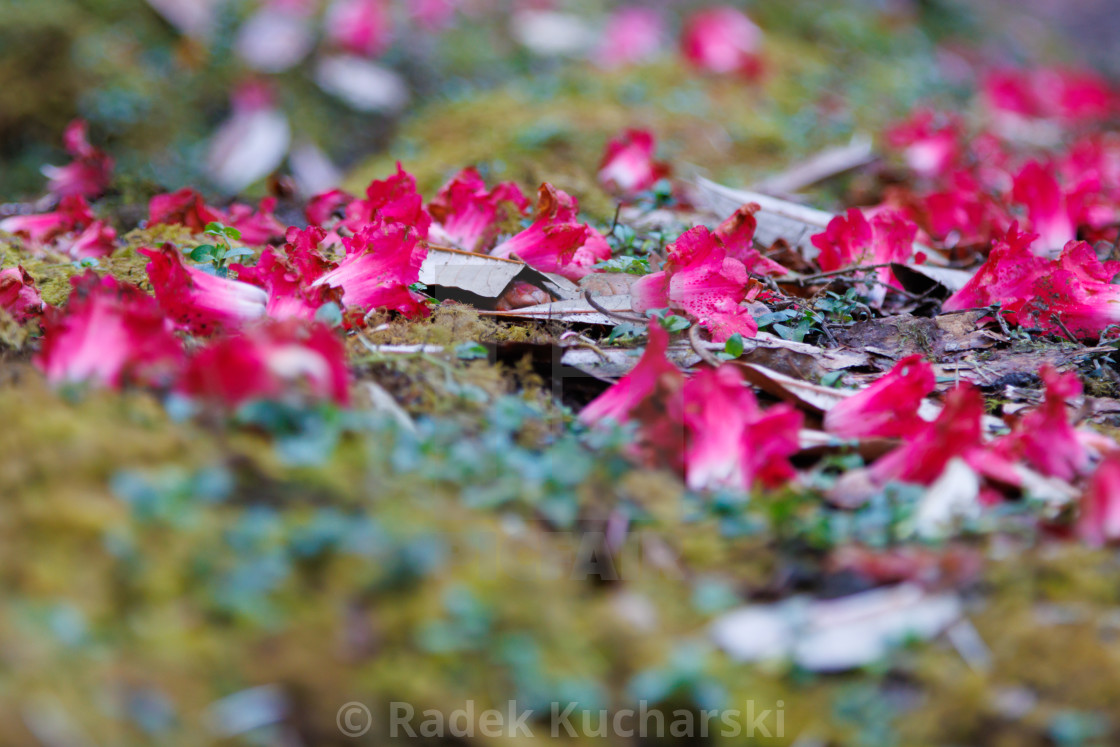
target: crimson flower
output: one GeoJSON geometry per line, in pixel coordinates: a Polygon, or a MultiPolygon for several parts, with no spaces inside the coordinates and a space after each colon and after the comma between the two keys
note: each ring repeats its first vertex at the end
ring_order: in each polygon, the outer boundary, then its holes
{"type": "Polygon", "coordinates": [[[654,160],[655,142],[653,135],[648,130],[628,129],[608,142],[599,166],[598,177],[599,182],[609,189],[627,195],[632,195],[651,188],[659,180],[669,174],[669,166],[654,160]]]}
{"type": "Polygon", "coordinates": [[[216,337],[191,358],[178,385],[178,390],[195,397],[216,401],[233,408],[251,399],[281,399],[291,397],[347,404],[349,379],[344,346],[338,336],[323,324],[288,318],[284,320],[265,320],[247,326],[235,333],[216,337]]]}
{"type": "Polygon", "coordinates": [[[95,217],[84,197],[77,194],[62,198],[56,211],[33,215],[19,215],[0,220],[0,230],[27,237],[32,243],[41,245],[49,242],[57,237],[86,227],[95,221],[95,217]]]}
{"type": "MultiPolygon", "coordinates": [[[[824,231],[811,237],[812,244],[819,249],[818,263],[824,271],[829,272],[852,266],[867,264],[904,263],[910,259],[913,253],[913,244],[917,231],[917,226],[898,211],[887,209],[878,211],[868,220],[859,209],[850,208],[845,216],[837,216],[830,221],[824,231]]],[[[889,267],[882,267],[875,272],[881,284],[899,287],[889,267]]]]}
{"type": "Polygon", "coordinates": [[[185,265],[179,252],[171,244],[165,244],[161,249],[141,248],[139,252],[150,258],[146,269],[160,306],[178,324],[195,334],[208,334],[220,329],[236,327],[247,321],[264,315],[268,299],[267,292],[255,286],[241,281],[216,276],[198,268],[185,265]]]}
{"type": "Polygon", "coordinates": [[[92,146],[88,141],[87,126],[85,120],[77,119],[69,124],[64,133],[63,142],[66,149],[74,159],[69,165],[59,167],[48,165],[42,168],[44,175],[48,177],[48,191],[60,198],[75,196],[93,198],[103,193],[109,184],[114,166],[113,159],[103,151],[92,146]]]}
{"type": "Polygon", "coordinates": [[[649,341],[640,360],[632,370],[585,407],[580,414],[580,420],[590,424],[611,421],[618,423],[636,422],[638,426],[638,440],[635,447],[636,455],[647,464],[666,466],[678,472],[684,472],[683,392],[684,376],[666,357],[670,334],[655,321],[649,324],[649,341]]]}
{"type": "Polygon", "coordinates": [[[194,233],[201,233],[210,222],[223,223],[227,217],[220,211],[207,205],[201,194],[190,188],[184,188],[174,192],[153,196],[149,202],[149,225],[184,225],[194,233]]]}
{"type": "Polygon", "coordinates": [[[427,206],[436,223],[431,230],[431,240],[445,242],[462,250],[474,252],[484,251],[495,239],[502,223],[509,214],[524,215],[529,207],[529,202],[514,182],[503,182],[490,191],[476,169],[469,167],[464,169],[440,189],[437,195],[427,206]]]}
{"type": "Polygon", "coordinates": [[[345,207],[355,200],[351,195],[340,189],[333,189],[314,196],[310,199],[305,209],[305,216],[311,225],[322,226],[326,224],[336,217],[341,217],[345,215],[345,207]]]}
{"type": "Polygon", "coordinates": [[[420,239],[416,231],[402,223],[385,222],[378,225],[368,225],[354,236],[341,239],[346,250],[346,257],[334,268],[318,277],[309,287],[313,289],[324,286],[342,288],[342,301],[346,306],[364,310],[379,308],[395,310],[411,318],[425,316],[430,312],[422,297],[408,287],[418,281],[420,268],[427,253],[427,246],[420,239]]]}
{"type": "Polygon", "coordinates": [[[611,250],[606,240],[598,231],[577,221],[578,203],[575,198],[545,182],[539,189],[537,209],[534,220],[529,227],[502,242],[491,251],[492,255],[505,258],[517,257],[539,271],[557,273],[575,282],[592,272],[595,264],[610,258],[611,250]]]}
{"type": "Polygon", "coordinates": [[[1076,526],[1077,534],[1088,544],[1099,547],[1120,539],[1120,456],[1113,455],[1106,458],[1097,469],[1086,492],[1080,501],[1080,514],[1076,526]]]}
{"type": "Polygon", "coordinates": [[[155,299],[131,284],[120,283],[111,276],[100,278],[90,270],[83,275],[71,279],[73,290],[64,309],[48,308],[44,316],[44,335],[41,349],[34,361],[52,384],[90,381],[116,389],[128,380],[156,384],[168,384],[183,360],[182,347],[155,299]]]}
{"type": "Polygon", "coordinates": [[[749,77],[756,77],[761,71],[759,52],[762,36],[761,30],[742,12],[730,6],[719,6],[697,12],[686,22],[681,41],[682,52],[688,61],[702,70],[721,74],[736,73],[749,77]]]}
{"type": "Polygon", "coordinates": [[[886,132],[886,140],[893,147],[900,150],[908,166],[921,177],[929,178],[942,176],[948,173],[960,158],[961,123],[955,115],[943,116],[929,109],[920,109],[905,120],[896,124],[886,132]]]}
{"type": "Polygon", "coordinates": [[[825,430],[843,438],[892,438],[905,437],[925,427],[926,423],[918,414],[922,400],[934,390],[937,381],[932,366],[919,355],[913,355],[900,360],[889,372],[867,388],[837,404],[825,414],[824,423],[825,430]]]}
{"type": "Polygon", "coordinates": [[[755,248],[753,238],[758,225],[755,214],[761,207],[756,203],[750,203],[741,207],[737,211],[718,226],[715,233],[724,244],[729,256],[742,262],[748,271],[763,275],[783,275],[788,273],[787,268],[763,255],[755,248]]]}
{"type": "Polygon", "coordinates": [[[1058,318],[1072,334],[1080,338],[1097,337],[1107,326],[1120,322],[1120,287],[1110,282],[1120,271],[1120,262],[1101,262],[1086,242],[1070,241],[1056,260],[1039,257],[1030,250],[1035,234],[1020,231],[1014,222],[1006,234],[995,242],[986,262],[966,285],[943,303],[943,310],[950,311],[981,307],[999,303],[1002,309],[1012,312],[1012,319],[1022,325],[1040,329],[1048,333],[1063,333],[1058,318]]]}
{"type": "Polygon", "coordinates": [[[748,311],[739,304],[747,297],[749,277],[742,261],[729,257],[720,238],[701,225],[686,232],[667,248],[668,257],[663,270],[641,277],[631,288],[633,310],[642,313],[653,309],[666,308],[682,311],[710,332],[713,340],[723,342],[736,333],[752,338],[757,332],[757,324],[748,311]]]}
{"type": "Polygon", "coordinates": [[[17,322],[23,323],[33,317],[39,316],[43,312],[44,304],[40,294],[34,283],[33,277],[21,266],[0,271],[0,307],[10,314],[17,322]]]}
{"type": "Polygon", "coordinates": [[[65,247],[65,251],[73,258],[78,259],[89,257],[98,258],[109,257],[116,249],[117,232],[105,222],[98,220],[90,224],[71,242],[65,247]]]}
{"type": "Polygon", "coordinates": [[[318,248],[326,233],[320,228],[312,227],[304,230],[289,228],[285,248],[267,247],[254,266],[232,265],[230,269],[236,273],[237,279],[263,288],[268,292],[267,315],[277,319],[294,318],[312,319],[324,304],[334,302],[342,306],[342,289],[325,284],[311,285],[334,266],[319,253],[318,248]]]}
{"type": "Polygon", "coordinates": [[[1018,420],[1010,434],[996,441],[994,447],[1009,459],[1024,459],[1035,469],[1043,474],[1071,481],[1088,467],[1089,455],[1068,418],[1066,403],[1082,394],[1082,387],[1075,373],[1059,373],[1051,364],[1045,364],[1038,372],[1046,386],[1043,404],[1018,420]]]}
{"type": "Polygon", "coordinates": [[[397,173],[384,180],[373,180],[367,188],[365,199],[352,201],[347,207],[345,219],[341,224],[355,234],[368,224],[379,224],[382,220],[402,223],[413,228],[420,239],[426,240],[432,220],[424,207],[423,200],[417,189],[415,178],[397,162],[397,173]]]}
{"type": "Polygon", "coordinates": [[[1041,240],[1036,245],[1036,250],[1041,254],[1056,254],[1070,241],[1076,239],[1076,227],[1071,217],[1065,194],[1051,170],[1033,160],[1025,165],[1013,181],[1012,199],[1026,207],[1031,227],[1041,240]]]}
{"type": "Polygon", "coordinates": [[[686,482],[693,489],[722,486],[750,490],[756,482],[770,488],[784,484],[797,474],[787,458],[799,450],[798,436],[803,420],[802,414],[788,404],[777,405],[764,412],[736,366],[726,363],[718,368],[702,370],[686,382],[683,389],[683,422],[686,432],[685,466],[686,482]]]}
{"type": "Polygon", "coordinates": [[[981,421],[984,411],[984,402],[979,392],[970,385],[962,384],[949,392],[946,396],[943,409],[935,421],[907,433],[903,444],[878,460],[870,468],[872,479],[879,484],[894,480],[925,485],[929,485],[939,477],[951,459],[960,458],[977,472],[1009,484],[1018,484],[1019,480],[1011,464],[985,445],[982,439],[981,421]]]}

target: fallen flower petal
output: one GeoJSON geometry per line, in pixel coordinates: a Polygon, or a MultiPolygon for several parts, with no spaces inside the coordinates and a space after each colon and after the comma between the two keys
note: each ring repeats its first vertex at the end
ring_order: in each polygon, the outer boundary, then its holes
{"type": "Polygon", "coordinates": [[[443,186],[427,207],[436,224],[432,229],[432,238],[436,241],[443,241],[457,248],[473,252],[484,251],[496,237],[502,223],[514,215],[524,215],[529,207],[529,202],[514,182],[499,183],[493,190],[488,190],[483,179],[474,167],[468,167],[443,186]]]}
{"type": "Polygon", "coordinates": [[[1090,483],[1089,488],[1082,498],[1076,528],[1077,534],[1084,542],[1097,547],[1120,540],[1120,456],[1113,455],[1106,458],[1097,469],[1090,483]]]}
{"type": "Polygon", "coordinates": [[[78,259],[89,257],[98,258],[108,257],[115,251],[116,247],[117,232],[104,221],[94,221],[65,248],[66,252],[72,257],[78,259]]]}
{"type": "Polygon", "coordinates": [[[210,274],[200,269],[185,265],[180,253],[171,244],[165,244],[161,249],[141,248],[139,252],[150,258],[146,268],[160,306],[178,324],[196,334],[208,334],[218,330],[238,326],[246,321],[264,315],[268,299],[267,293],[254,285],[210,274]]]}
{"type": "Polygon", "coordinates": [[[654,161],[655,142],[652,133],[647,130],[629,129],[608,142],[599,166],[598,177],[599,182],[609,189],[630,196],[642,191],[650,189],[658,180],[668,175],[669,169],[667,165],[654,161]]]}
{"type": "Polygon", "coordinates": [[[758,52],[763,32],[744,14],[731,6],[721,6],[697,12],[689,18],[682,33],[682,51],[687,60],[700,69],[721,74],[736,73],[749,77],[756,77],[762,69],[758,52]]]}
{"type": "Polygon", "coordinates": [[[899,361],[889,372],[867,388],[839,403],[826,412],[823,425],[827,431],[843,438],[894,438],[907,436],[926,425],[918,413],[922,400],[934,390],[937,381],[932,366],[923,360],[921,355],[913,355],[899,361]]]}
{"type": "Polygon", "coordinates": [[[620,423],[637,422],[639,427],[636,455],[646,463],[668,467],[680,473],[684,471],[683,387],[685,382],[683,374],[666,357],[670,335],[655,321],[649,325],[649,341],[638,364],[626,375],[586,406],[579,415],[583,422],[591,424],[607,421],[620,423]]]}
{"type": "Polygon", "coordinates": [[[788,269],[780,264],[764,256],[755,248],[753,239],[757,226],[756,213],[762,208],[756,203],[750,203],[741,207],[717,227],[715,233],[723,242],[729,256],[742,262],[747,270],[756,274],[778,276],[788,274],[788,269]]]}
{"type": "Polygon", "coordinates": [[[611,250],[605,238],[591,227],[576,221],[578,203],[573,197],[545,182],[539,189],[537,210],[533,223],[526,229],[504,241],[491,251],[492,256],[520,259],[539,271],[556,273],[576,282],[592,272],[595,264],[610,258],[611,250]]]}
{"type": "Polygon", "coordinates": [[[210,222],[224,223],[227,217],[220,211],[207,205],[201,194],[190,188],[184,188],[172,193],[166,193],[152,197],[149,203],[149,225],[183,225],[190,229],[192,233],[201,233],[210,222]]]}
{"type": "Polygon", "coordinates": [[[342,288],[344,304],[364,311],[378,308],[395,310],[411,318],[427,316],[429,310],[422,297],[408,287],[419,281],[420,266],[427,255],[427,248],[413,229],[400,223],[387,222],[380,225],[369,225],[356,235],[342,240],[348,255],[338,266],[315,280],[310,287],[331,286],[342,288]]]}
{"type": "Polygon", "coordinates": [[[998,440],[994,446],[1007,458],[1024,459],[1042,474],[1072,481],[1089,466],[1089,455],[1068,418],[1067,402],[1081,395],[1083,389],[1075,373],[1059,373],[1051,364],[1045,364],[1038,373],[1045,384],[1045,397],[1041,406],[1025,415],[1018,421],[1010,434],[998,440]]]}
{"type": "Polygon", "coordinates": [[[736,333],[752,338],[757,332],[757,324],[748,311],[739,304],[747,295],[748,276],[743,263],[728,256],[722,242],[704,226],[698,226],[681,235],[667,250],[668,257],[664,270],[640,278],[631,288],[633,310],[642,313],[654,309],[667,307],[683,311],[709,331],[714,341],[723,342],[736,333]]]}
{"type": "Polygon", "coordinates": [[[1120,262],[1101,262],[1086,242],[1072,241],[1067,244],[1058,259],[1052,260],[1037,256],[1030,249],[1036,235],[1018,231],[1014,223],[1006,235],[995,243],[986,262],[967,284],[943,303],[943,310],[948,311],[988,306],[998,302],[1002,309],[1012,312],[1010,319],[1022,325],[1039,328],[1048,333],[1064,333],[1058,318],[1070,333],[1080,338],[1096,338],[1108,325],[1120,322],[1120,286],[1112,285],[1110,280],[1120,272],[1120,262]]]}
{"type": "Polygon", "coordinates": [[[333,302],[342,307],[342,289],[326,284],[312,285],[314,281],[330,270],[332,266],[317,250],[326,235],[322,229],[312,227],[302,231],[294,228],[290,229],[287,236],[288,242],[282,250],[274,247],[267,247],[255,265],[251,267],[235,264],[230,269],[236,273],[237,279],[263,288],[268,292],[267,315],[276,319],[297,318],[312,319],[325,304],[333,302]]]}
{"type": "Polygon", "coordinates": [[[949,392],[946,396],[943,410],[934,422],[924,424],[919,431],[908,433],[906,442],[874,463],[870,468],[873,480],[879,484],[894,480],[930,486],[941,474],[950,460],[958,456],[979,473],[1012,484],[1017,484],[1019,479],[1014,472],[1013,466],[982,443],[981,421],[984,411],[984,402],[979,392],[971,386],[962,384],[949,392]]]}
{"type": "Polygon", "coordinates": [[[62,199],[57,210],[41,214],[13,216],[0,221],[0,231],[25,236],[34,244],[46,244],[59,236],[85,227],[94,222],[95,217],[84,197],[74,195],[62,199]]]}
{"type": "Polygon", "coordinates": [[[1025,166],[1015,178],[1012,193],[1013,200],[1026,206],[1031,226],[1040,237],[1035,250],[1042,255],[1055,255],[1070,241],[1076,239],[1076,231],[1061,187],[1052,173],[1037,162],[1032,161],[1025,166]]]}
{"type": "Polygon", "coordinates": [[[69,164],[61,167],[47,165],[42,168],[43,174],[49,178],[48,191],[60,198],[71,196],[96,197],[104,192],[110,181],[114,165],[113,159],[103,151],[92,146],[88,140],[87,124],[84,120],[76,119],[67,126],[63,138],[66,149],[75,160],[69,164]]]}
{"type": "Polygon", "coordinates": [[[368,225],[379,224],[381,220],[398,222],[414,228],[421,240],[427,240],[432,218],[424,207],[423,200],[417,190],[415,178],[397,162],[397,173],[384,180],[373,180],[366,189],[366,199],[353,201],[347,208],[347,216],[341,224],[356,234],[368,225]]]}
{"type": "Polygon", "coordinates": [[[0,271],[0,307],[11,315],[15,320],[21,324],[32,318],[41,315],[45,306],[32,277],[22,266],[18,266],[0,271]]]}
{"type": "Polygon", "coordinates": [[[48,309],[44,317],[44,335],[41,350],[34,361],[52,384],[89,381],[116,388],[129,380],[151,384],[168,384],[183,360],[182,347],[155,299],[134,286],[119,283],[111,276],[100,278],[90,270],[83,275],[70,279],[74,289],[64,309],[48,309]]]}
{"type": "Polygon", "coordinates": [[[241,232],[241,241],[248,245],[260,245],[285,236],[288,228],[276,218],[273,212],[277,201],[274,197],[262,199],[259,210],[255,211],[248,205],[236,203],[229,207],[228,223],[241,232]]]}
{"type": "Polygon", "coordinates": [[[777,405],[764,413],[738,369],[733,365],[725,364],[716,369],[703,369],[686,382],[683,389],[683,422],[686,429],[685,472],[689,488],[735,487],[749,491],[756,482],[771,488],[784,483],[796,475],[787,458],[799,449],[798,435],[803,419],[801,413],[788,404],[777,405]]]}
{"type": "Polygon", "coordinates": [[[250,325],[234,334],[216,338],[192,357],[177,388],[191,396],[214,400],[234,408],[250,399],[281,399],[290,398],[333,401],[339,404],[347,404],[349,379],[344,346],[338,336],[322,323],[290,320],[268,320],[250,325]]]}

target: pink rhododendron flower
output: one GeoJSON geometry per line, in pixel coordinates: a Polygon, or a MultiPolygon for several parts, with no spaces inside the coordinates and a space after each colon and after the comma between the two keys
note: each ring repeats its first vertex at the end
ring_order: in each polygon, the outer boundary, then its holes
{"type": "Polygon", "coordinates": [[[631,288],[633,310],[642,313],[652,309],[668,308],[684,312],[707,330],[715,341],[722,342],[737,332],[745,337],[754,337],[758,325],[748,311],[739,305],[747,296],[749,278],[742,261],[729,257],[720,239],[701,225],[681,235],[667,250],[668,257],[663,270],[640,278],[631,288]]]}
{"type": "Polygon", "coordinates": [[[923,428],[926,423],[918,414],[922,400],[935,389],[936,379],[932,366],[919,355],[913,355],[900,360],[889,372],[867,388],[837,404],[824,415],[824,429],[843,438],[895,438],[907,436],[923,428]]]}
{"type": "Polygon", "coordinates": [[[378,309],[392,309],[412,318],[428,315],[429,311],[422,297],[408,287],[419,281],[419,271],[428,250],[414,229],[400,223],[386,222],[379,225],[368,225],[353,237],[342,238],[347,256],[333,269],[322,275],[311,284],[311,288],[330,286],[341,288],[343,293],[342,301],[348,306],[363,310],[378,309]]]}
{"type": "Polygon", "coordinates": [[[595,264],[610,258],[611,252],[606,239],[595,230],[584,224],[577,222],[578,204],[575,198],[545,182],[539,189],[537,210],[533,223],[527,228],[499,244],[490,253],[495,256],[520,259],[539,271],[557,273],[575,282],[592,272],[595,264]]]}
{"type": "Polygon", "coordinates": [[[1006,231],[1010,221],[1005,208],[984,191],[982,187],[972,174],[964,171],[956,171],[947,180],[947,189],[930,193],[921,198],[921,206],[915,216],[934,239],[944,241],[955,235],[954,244],[968,246],[988,244],[994,235],[1006,231]]]}
{"type": "Polygon", "coordinates": [[[277,200],[273,196],[262,199],[259,210],[255,211],[248,205],[236,203],[230,206],[227,223],[241,232],[241,241],[248,245],[260,245],[285,236],[287,227],[278,220],[273,213],[277,200]]]}
{"type": "MultiPolygon", "coordinates": [[[[852,266],[895,262],[904,263],[910,259],[913,253],[913,244],[917,231],[917,226],[898,211],[887,209],[875,213],[869,222],[860,210],[851,207],[845,216],[837,216],[830,221],[825,231],[811,237],[811,243],[819,249],[818,263],[824,271],[829,272],[852,266]]],[[[875,271],[879,281],[884,284],[899,287],[889,267],[883,267],[875,271]]]]}
{"type": "Polygon", "coordinates": [[[941,176],[949,172],[960,156],[961,125],[957,116],[940,117],[938,113],[927,109],[921,109],[912,114],[909,118],[895,125],[886,132],[886,140],[893,147],[901,151],[908,166],[921,177],[929,178],[941,176]]]}
{"type": "Polygon", "coordinates": [[[753,238],[758,225],[754,214],[761,208],[757,203],[750,203],[740,208],[717,227],[715,234],[724,244],[729,256],[742,262],[748,271],[763,275],[781,276],[788,273],[787,268],[763,255],[755,248],[753,238]]]}
{"type": "Polygon", "coordinates": [[[348,403],[349,377],[343,342],[327,327],[320,323],[289,319],[284,321],[266,320],[252,324],[233,334],[217,337],[192,357],[178,385],[180,390],[192,396],[217,401],[233,408],[251,399],[284,399],[291,398],[332,401],[341,404],[348,403]]]}
{"type": "Polygon", "coordinates": [[[140,252],[150,258],[146,269],[159,304],[172,320],[195,334],[206,334],[222,329],[236,327],[247,321],[264,315],[268,299],[267,293],[254,285],[210,274],[198,268],[185,265],[182,257],[172,245],[166,243],[161,249],[141,248],[140,252]]]}
{"type": "Polygon", "coordinates": [[[598,176],[600,183],[610,189],[628,195],[632,195],[651,188],[657,181],[670,173],[665,164],[654,161],[655,142],[652,133],[647,130],[630,129],[608,142],[599,167],[598,176]]]}
{"type": "Polygon", "coordinates": [[[38,316],[43,312],[44,304],[39,291],[35,286],[33,279],[22,266],[18,266],[0,271],[0,307],[11,315],[17,322],[22,323],[33,317],[38,316]]]}
{"type": "Polygon", "coordinates": [[[355,200],[351,195],[340,189],[335,189],[313,196],[309,201],[305,209],[305,215],[310,225],[321,226],[331,222],[335,217],[345,217],[345,207],[355,200]]]}
{"type": "Polygon", "coordinates": [[[84,228],[94,222],[95,217],[84,197],[75,195],[63,198],[55,211],[34,215],[13,216],[0,221],[0,231],[25,236],[33,243],[41,245],[49,242],[61,235],[84,228]]]}
{"type": "Polygon", "coordinates": [[[63,138],[64,146],[74,160],[66,166],[43,166],[42,173],[49,178],[48,191],[60,198],[71,196],[96,197],[104,192],[111,178],[114,164],[113,160],[108,154],[92,146],[88,140],[87,125],[84,120],[76,119],[67,126],[63,138]]]}
{"type": "Polygon", "coordinates": [[[384,180],[375,180],[367,187],[365,199],[352,202],[347,208],[347,216],[341,224],[356,234],[364,227],[371,224],[379,224],[381,219],[402,223],[413,228],[421,240],[427,239],[432,219],[424,207],[423,199],[417,190],[415,178],[397,162],[397,173],[384,180]]]}
{"type": "Polygon", "coordinates": [[[1076,527],[1078,536],[1085,542],[1097,547],[1120,540],[1120,456],[1112,455],[1103,461],[1093,476],[1088,490],[1081,499],[1079,516],[1076,527]]]}
{"type": "Polygon", "coordinates": [[[149,202],[149,225],[184,225],[194,233],[201,233],[210,222],[224,223],[227,217],[220,211],[207,205],[201,194],[190,188],[183,188],[173,193],[169,193],[153,196],[149,202]]]}
{"type": "Polygon", "coordinates": [[[1024,459],[1035,469],[1043,474],[1071,481],[1088,467],[1089,455],[1073,426],[1069,422],[1066,403],[1082,394],[1082,387],[1075,373],[1060,374],[1051,364],[1045,364],[1038,373],[1045,384],[1045,398],[1041,406],[1025,415],[1018,421],[1010,434],[998,440],[994,446],[1008,459],[1024,459]]]}
{"type": "Polygon", "coordinates": [[[1052,173],[1037,162],[1031,161],[1015,177],[1011,198],[1016,202],[1026,206],[1031,226],[1041,239],[1034,245],[1038,253],[1056,255],[1066,243],[1076,238],[1076,231],[1061,187],[1052,173]]]}
{"type": "Polygon", "coordinates": [[[797,474],[787,458],[799,450],[798,434],[803,420],[801,413],[788,404],[780,404],[763,413],[752,391],[745,383],[739,370],[733,365],[725,364],[716,369],[703,369],[685,383],[683,391],[683,421],[686,432],[685,467],[687,485],[693,489],[722,486],[749,490],[757,482],[771,488],[785,483],[797,474]]]}
{"type": "Polygon", "coordinates": [[[639,424],[636,455],[647,464],[666,466],[680,473],[684,470],[683,388],[684,376],[666,357],[670,335],[654,320],[649,327],[649,341],[638,364],[626,375],[585,407],[580,414],[580,420],[592,424],[607,421],[622,423],[635,422],[639,424]]]}
{"type": "Polygon", "coordinates": [[[72,257],[78,259],[89,257],[98,258],[108,257],[116,250],[117,231],[103,221],[98,220],[91,223],[64,249],[72,257]]]}
{"type": "Polygon", "coordinates": [[[990,72],[982,83],[983,94],[989,106],[998,113],[1023,118],[1054,118],[1072,122],[1103,119],[1116,109],[1116,95],[1104,78],[1092,72],[1084,71],[1040,68],[1032,70],[998,70],[990,72]]]}
{"type": "Polygon", "coordinates": [[[1002,309],[1012,312],[1011,319],[1021,325],[1040,329],[1048,333],[1062,333],[1061,327],[1055,320],[1059,317],[1071,333],[1080,338],[1090,338],[1099,335],[1108,325],[1120,322],[1120,287],[1110,282],[1120,271],[1120,262],[1101,262],[1086,242],[1072,241],[1067,244],[1058,259],[1050,260],[1036,255],[1030,249],[1035,234],[1020,232],[1014,223],[1005,236],[995,242],[986,262],[967,284],[944,302],[943,310],[948,311],[985,307],[999,302],[1002,309]]]}
{"type": "Polygon", "coordinates": [[[445,185],[428,205],[428,210],[436,222],[431,231],[432,241],[442,241],[465,251],[477,252],[485,250],[496,237],[502,223],[510,215],[524,215],[529,207],[529,202],[515,183],[507,182],[496,185],[493,190],[488,190],[483,179],[473,167],[464,169],[445,185]]]}
{"type": "Polygon", "coordinates": [[[64,310],[48,309],[44,318],[44,335],[41,350],[34,360],[52,384],[89,381],[116,388],[129,381],[157,384],[168,384],[183,360],[182,346],[155,300],[135,286],[121,283],[111,276],[100,278],[90,270],[82,276],[71,278],[73,290],[64,310]]]}
{"type": "Polygon", "coordinates": [[[908,433],[903,444],[874,463],[870,468],[872,479],[879,484],[894,480],[925,485],[929,485],[939,477],[950,460],[954,458],[961,458],[978,473],[1009,484],[1018,484],[1019,480],[1011,464],[986,447],[982,440],[981,421],[984,411],[984,402],[979,392],[969,385],[961,385],[950,391],[946,396],[943,410],[934,422],[924,424],[919,430],[908,433]]]}
{"type": "Polygon", "coordinates": [[[328,10],[326,17],[326,32],[329,39],[347,51],[367,57],[374,57],[382,53],[388,46],[392,37],[391,18],[383,0],[334,0],[328,10]]]}
{"type": "Polygon", "coordinates": [[[635,5],[618,8],[610,15],[603,33],[603,39],[596,57],[598,63],[604,67],[611,68],[642,62],[653,58],[661,50],[664,33],[664,23],[661,14],[655,9],[635,5]]]}
{"type": "Polygon", "coordinates": [[[312,319],[323,305],[333,302],[342,307],[342,290],[327,284],[311,285],[334,266],[317,251],[326,233],[316,226],[303,230],[290,228],[287,235],[288,242],[283,249],[268,246],[254,266],[232,265],[230,269],[236,273],[237,279],[264,288],[268,294],[266,314],[277,319],[295,318],[312,319]]]}
{"type": "Polygon", "coordinates": [[[692,64],[701,69],[719,74],[736,73],[750,77],[758,75],[761,70],[759,52],[762,36],[761,30],[742,12],[730,6],[720,6],[697,12],[686,22],[681,41],[683,54],[692,64]]]}

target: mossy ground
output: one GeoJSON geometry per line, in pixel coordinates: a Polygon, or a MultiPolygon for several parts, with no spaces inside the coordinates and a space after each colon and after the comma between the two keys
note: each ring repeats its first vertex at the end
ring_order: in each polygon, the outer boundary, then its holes
{"type": "MultiPolygon", "coordinates": [[[[1120,699],[1117,557],[1021,532],[977,533],[928,551],[942,557],[963,547],[983,560],[981,573],[960,586],[970,619],[990,653],[989,662],[968,662],[945,640],[902,648],[868,669],[833,677],[732,662],[708,644],[706,627],[718,613],[746,601],[833,589],[850,582],[829,570],[831,512],[813,495],[757,496],[749,505],[688,494],[670,472],[631,469],[614,444],[588,449],[541,379],[524,366],[457,359],[459,343],[553,342],[555,332],[544,326],[490,321],[461,306],[445,305],[423,323],[374,318],[365,336],[369,344],[439,344],[445,353],[376,354],[354,336],[347,343],[356,375],[357,413],[317,412],[277,436],[250,416],[175,418],[153,392],[51,391],[27,360],[36,345],[34,330],[5,331],[0,397],[0,549],[4,599],[0,611],[0,711],[7,745],[36,745],[47,728],[97,744],[130,745],[227,743],[214,721],[214,701],[255,686],[272,686],[284,698],[284,719],[240,738],[249,744],[385,744],[389,701],[450,711],[473,699],[481,709],[514,700],[546,713],[552,700],[614,710],[645,699],[668,710],[785,704],[784,735],[753,743],[853,745],[1059,745],[1115,743],[1120,724],[1109,711],[1120,699]],[[620,582],[584,577],[572,563],[580,543],[622,516],[635,528],[620,582]],[[335,712],[350,700],[367,704],[375,714],[374,730],[358,741],[340,736],[335,712]],[[364,412],[366,380],[388,390],[418,427],[415,434],[383,414],[364,412]]],[[[655,130],[664,156],[732,184],[746,184],[858,131],[873,131],[924,94],[947,92],[922,72],[929,59],[923,36],[846,28],[838,21],[826,34],[768,36],[769,72],[761,83],[704,77],[667,62],[616,73],[571,68],[432,103],[403,123],[395,146],[353,173],[348,186],[357,192],[401,158],[429,196],[449,174],[470,163],[531,188],[545,179],[579,196],[588,216],[606,223],[615,207],[593,178],[605,139],[628,126],[655,130]],[[862,54],[834,55],[845,33],[867,43],[862,54]]],[[[35,277],[47,303],[62,304],[80,267],[64,259],[33,256],[16,240],[1,247],[3,267],[21,264],[35,277]]],[[[129,232],[126,246],[95,269],[147,287],[141,245],[198,243],[178,229],[129,232]]],[[[900,542],[877,528],[857,539],[882,550],[900,542]]],[[[586,736],[561,742],[603,744],[586,736]]]]}

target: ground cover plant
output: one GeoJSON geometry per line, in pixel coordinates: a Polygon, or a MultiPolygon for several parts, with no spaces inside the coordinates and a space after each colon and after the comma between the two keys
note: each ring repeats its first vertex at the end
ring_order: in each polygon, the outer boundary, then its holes
{"type": "MultiPolygon", "coordinates": [[[[0,150],[11,176],[0,211],[0,554],[0,703],[7,745],[498,743],[888,745],[1103,745],[1117,742],[1120,501],[1120,139],[1120,85],[1083,63],[993,42],[997,21],[943,4],[841,5],[808,16],[808,3],[632,5],[366,0],[186,4],[155,0],[128,25],[108,1],[77,11],[83,25],[12,9],[12,24],[86,50],[51,69],[60,89],[87,88],[76,112],[56,102],[0,113],[0,132],[55,128],[59,144],[0,150]],[[120,42],[101,57],[73,36],[79,30],[120,42]],[[168,111],[141,116],[168,95],[158,75],[179,86],[168,111]],[[121,60],[160,63],[130,79],[121,60]]],[[[3,55],[0,76],[24,69],[26,51],[3,55]]]]}

